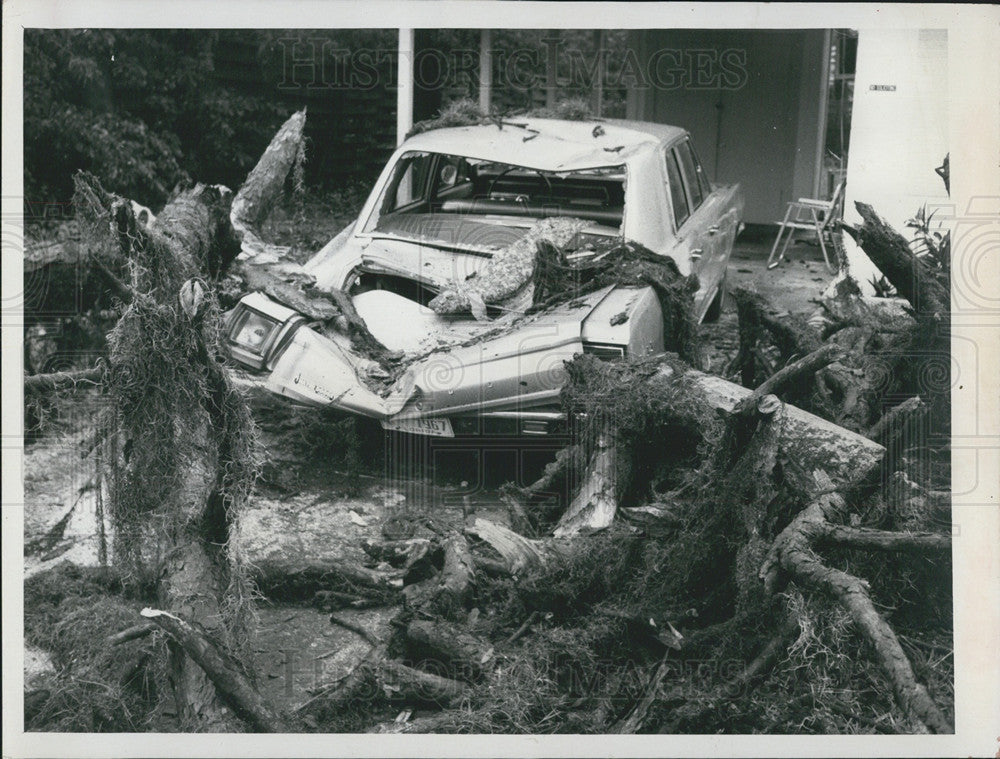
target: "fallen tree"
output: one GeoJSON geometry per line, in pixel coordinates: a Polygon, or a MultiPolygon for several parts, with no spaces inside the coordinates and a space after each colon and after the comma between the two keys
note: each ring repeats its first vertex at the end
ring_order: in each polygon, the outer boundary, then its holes
{"type": "MultiPolygon", "coordinates": [[[[239,509],[248,496],[256,473],[252,444],[253,427],[248,411],[219,363],[218,318],[214,297],[199,278],[231,261],[238,251],[234,238],[226,233],[228,207],[224,192],[200,185],[180,195],[147,228],[138,223],[131,205],[104,192],[94,177],[79,175],[77,213],[92,218],[91,229],[100,229],[104,218],[104,245],[116,245],[129,262],[131,299],[109,339],[110,351],[103,385],[110,401],[107,439],[102,442],[114,535],[114,562],[138,583],[155,577],[161,605],[213,632],[228,646],[240,647],[250,591],[236,542],[230,542],[239,509]]],[[[234,723],[204,671],[177,645],[171,647],[171,674],[181,723],[191,728],[232,729],[234,723]]]]}
{"type": "MultiPolygon", "coordinates": [[[[796,565],[787,548],[804,521],[810,525],[808,544],[861,551],[910,553],[933,561],[946,560],[951,541],[941,533],[882,530],[841,523],[849,514],[844,508],[827,512],[821,529],[808,515],[795,516],[796,503],[813,498],[841,504],[877,492],[885,448],[870,439],[782,402],[774,393],[795,395],[826,367],[843,356],[844,347],[815,340],[811,352],[787,363],[752,391],[693,370],[674,360],[615,366],[583,357],[570,366],[571,381],[564,394],[568,408],[594,419],[588,464],[579,448],[564,450],[539,482],[520,493],[530,515],[532,501],[574,466],[583,466],[581,493],[590,502],[595,492],[612,503],[604,510],[614,515],[620,504],[651,501],[637,530],[676,555],[661,557],[661,572],[628,577],[606,568],[617,579],[600,581],[610,598],[638,597],[649,611],[666,595],[672,603],[697,603],[719,615],[718,598],[731,594],[731,617],[718,619],[697,636],[696,650],[703,651],[707,640],[723,638],[745,620],[773,615],[775,585],[770,577],[774,566],[796,565]],[[654,484],[660,475],[650,463],[667,458],[674,488],[665,492],[654,484]],[[655,446],[665,438],[674,442],[669,452],[655,446]],[[627,448],[607,445],[608,440],[628,441],[627,448]],[[705,591],[707,576],[722,584],[705,591]],[[687,478],[677,473],[691,466],[687,478]]],[[[513,578],[531,615],[511,636],[517,640],[544,609],[575,618],[602,596],[581,574],[581,565],[602,562],[601,531],[568,539],[556,524],[554,537],[527,537],[480,517],[468,531],[480,541],[473,555],[492,574],[499,568],[513,578]],[[567,585],[555,578],[567,576],[580,578],[567,585]]],[[[894,688],[898,704],[919,726],[946,733],[950,726],[915,675],[891,628],[867,598],[856,597],[867,585],[855,576],[840,571],[833,586],[808,573],[785,568],[787,575],[844,603],[859,631],[875,644],[876,658],[894,688]]],[[[708,718],[725,694],[767,674],[798,627],[797,621],[773,632],[743,673],[706,691],[690,709],[668,694],[663,663],[655,670],[638,702],[609,729],[625,732],[642,731],[650,721],[672,726],[708,718]]],[[[637,558],[632,537],[613,532],[606,537],[632,570],[653,560],[637,558]]],[[[918,403],[911,403],[873,430],[880,440],[918,403]]],[[[568,514],[581,514],[578,502],[572,502],[568,514]]],[[[590,529],[608,527],[610,518],[590,529]]],[[[642,611],[622,618],[643,618],[642,611]]]]}

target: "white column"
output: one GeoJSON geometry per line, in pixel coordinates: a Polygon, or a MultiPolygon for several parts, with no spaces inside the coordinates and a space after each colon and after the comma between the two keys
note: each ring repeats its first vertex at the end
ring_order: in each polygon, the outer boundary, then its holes
{"type": "Polygon", "coordinates": [[[414,63],[414,30],[410,28],[399,28],[398,56],[397,87],[397,146],[403,142],[406,135],[413,126],[414,63]]]}
{"type": "Polygon", "coordinates": [[[491,107],[492,93],[492,44],[491,29],[481,29],[479,65],[479,107],[482,112],[488,113],[491,107]]]}
{"type": "MultiPolygon", "coordinates": [[[[828,116],[828,108],[830,93],[830,59],[832,43],[832,33],[830,29],[825,29],[823,40],[823,58],[820,73],[821,78],[819,99],[818,127],[816,136],[815,157],[815,164],[812,194],[813,198],[825,198],[829,197],[827,189],[826,174],[824,170],[824,162],[826,147],[826,139],[828,116]]],[[[808,73],[804,70],[802,76],[807,79],[808,73]]],[[[842,48],[838,54],[843,55],[842,48]]]]}
{"type": "Polygon", "coordinates": [[[546,108],[554,108],[557,101],[558,79],[558,56],[559,30],[549,30],[547,38],[549,41],[546,47],[547,50],[545,84],[546,96],[546,108]]]}
{"type": "Polygon", "coordinates": [[[603,103],[604,65],[603,47],[605,39],[604,30],[593,30],[593,38],[595,53],[596,76],[592,86],[591,104],[593,115],[600,117],[602,114],[603,103]]]}

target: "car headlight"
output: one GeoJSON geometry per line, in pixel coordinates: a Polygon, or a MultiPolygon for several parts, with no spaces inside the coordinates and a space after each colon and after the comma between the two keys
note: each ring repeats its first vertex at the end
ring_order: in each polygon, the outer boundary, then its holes
{"type": "Polygon", "coordinates": [[[252,369],[272,368],[275,361],[294,333],[305,322],[305,318],[289,308],[275,302],[260,293],[254,293],[244,297],[226,317],[226,334],[231,356],[238,362],[252,369]]]}

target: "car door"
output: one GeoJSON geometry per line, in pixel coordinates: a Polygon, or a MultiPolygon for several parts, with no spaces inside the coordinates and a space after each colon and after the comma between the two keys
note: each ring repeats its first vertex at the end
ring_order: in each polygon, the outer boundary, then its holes
{"type": "Polygon", "coordinates": [[[714,293],[718,283],[712,264],[716,257],[718,227],[713,228],[710,209],[706,207],[706,196],[703,185],[699,183],[697,172],[683,156],[680,146],[687,146],[687,139],[682,140],[667,147],[663,154],[663,159],[671,205],[675,238],[674,258],[686,256],[690,262],[690,270],[699,277],[699,290],[695,297],[696,312],[700,317],[707,307],[709,297],[714,293]]]}
{"type": "Polygon", "coordinates": [[[738,226],[737,214],[732,201],[732,188],[712,186],[698,159],[690,138],[675,145],[685,183],[689,187],[698,186],[702,200],[699,208],[705,227],[705,233],[709,240],[700,262],[699,273],[702,288],[706,290],[705,297],[711,299],[725,279],[729,256],[738,226]]]}

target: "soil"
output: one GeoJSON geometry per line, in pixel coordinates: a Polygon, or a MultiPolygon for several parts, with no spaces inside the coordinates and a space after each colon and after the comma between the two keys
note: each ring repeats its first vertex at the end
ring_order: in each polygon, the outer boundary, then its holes
{"type": "MultiPolygon", "coordinates": [[[[768,227],[747,229],[736,243],[729,265],[727,280],[729,290],[739,287],[754,287],[774,309],[774,315],[809,315],[817,308],[815,302],[826,288],[833,276],[827,269],[818,245],[801,242],[790,246],[784,261],[776,269],[767,270],[766,261],[773,242],[773,233],[768,227]]],[[[719,374],[736,351],[738,343],[738,328],[736,310],[730,297],[717,322],[702,324],[702,337],[707,356],[707,371],[719,374]]]]}
{"type": "MultiPolygon", "coordinates": [[[[290,605],[263,603],[257,612],[259,620],[254,643],[251,669],[255,672],[262,695],[280,708],[292,711],[306,703],[323,688],[345,676],[369,653],[372,645],[356,633],[330,622],[330,615],[311,608],[290,605]]],[[[389,621],[398,610],[395,606],[369,610],[342,610],[337,612],[338,617],[357,625],[384,639],[390,635],[389,621]]]]}

